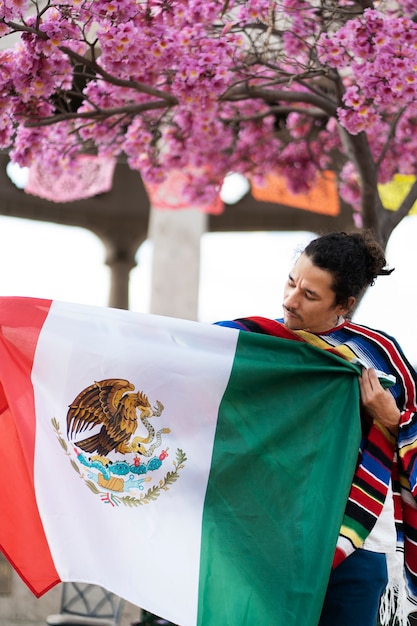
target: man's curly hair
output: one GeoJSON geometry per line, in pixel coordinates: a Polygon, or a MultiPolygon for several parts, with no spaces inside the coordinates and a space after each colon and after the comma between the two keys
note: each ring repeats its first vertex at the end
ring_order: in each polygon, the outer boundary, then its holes
{"type": "Polygon", "coordinates": [[[336,304],[345,305],[350,296],[357,298],[364,292],[367,287],[373,285],[377,276],[390,274],[393,270],[387,269],[384,250],[374,237],[371,231],[365,231],[361,233],[351,233],[339,232],[327,234],[315,239],[308,244],[304,251],[314,265],[331,273],[334,277],[333,288],[336,295],[336,304]]]}

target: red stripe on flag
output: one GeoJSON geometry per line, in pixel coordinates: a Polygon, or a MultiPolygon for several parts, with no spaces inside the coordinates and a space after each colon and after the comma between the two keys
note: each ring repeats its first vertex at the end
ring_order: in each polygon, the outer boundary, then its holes
{"type": "Polygon", "coordinates": [[[4,470],[1,483],[0,512],[0,546],[2,551],[37,598],[60,581],[52,558],[39,514],[34,489],[34,457],[36,426],[34,398],[31,375],[35,351],[40,332],[50,309],[51,301],[27,298],[0,297],[0,452],[1,466],[4,470]]]}

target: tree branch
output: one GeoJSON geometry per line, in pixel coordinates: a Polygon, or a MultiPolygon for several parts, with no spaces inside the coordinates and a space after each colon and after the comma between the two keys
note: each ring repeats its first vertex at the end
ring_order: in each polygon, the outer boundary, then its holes
{"type": "Polygon", "coordinates": [[[230,101],[236,101],[255,98],[263,100],[266,104],[273,104],[279,101],[311,104],[324,111],[330,116],[336,117],[337,111],[337,107],[328,100],[315,94],[304,92],[300,92],[266,89],[255,86],[244,85],[226,91],[220,99],[230,101]]]}
{"type": "Polygon", "coordinates": [[[269,110],[252,114],[254,115],[242,116],[240,115],[235,117],[227,118],[221,117],[220,119],[225,123],[229,123],[233,124],[250,121],[254,121],[262,119],[272,114],[277,114],[286,115],[290,113],[299,113],[299,114],[318,119],[323,118],[323,111],[320,109],[306,108],[294,106],[271,106],[269,110]]]}
{"type": "Polygon", "coordinates": [[[45,41],[48,39],[48,35],[36,28],[30,27],[23,23],[22,24],[14,22],[6,22],[5,20],[1,20],[10,28],[14,31],[20,32],[24,32],[36,35],[36,37],[45,41]]]}
{"type": "Polygon", "coordinates": [[[400,223],[402,219],[408,215],[413,206],[417,201],[417,179],[416,179],[407,195],[402,202],[399,208],[395,211],[384,209],[385,213],[383,222],[383,232],[387,241],[394,228],[400,223]]]}
{"type": "Polygon", "coordinates": [[[375,8],[374,3],[372,0],[360,0],[359,3],[359,4],[362,8],[364,10],[368,8],[373,9],[375,8]]]}
{"type": "Polygon", "coordinates": [[[359,176],[361,184],[361,202],[363,226],[368,229],[372,229],[381,242],[381,234],[379,231],[379,220],[380,214],[383,209],[377,189],[378,177],[378,171],[371,152],[366,134],[362,132],[356,135],[351,135],[339,126],[339,131],[344,148],[348,158],[354,164],[359,176]]]}
{"type": "Polygon", "coordinates": [[[172,105],[178,104],[177,98],[168,92],[156,89],[138,81],[121,79],[114,76],[105,71],[100,65],[79,54],[65,46],[59,46],[59,49],[70,58],[88,67],[103,78],[107,82],[114,85],[134,89],[139,92],[154,96],[165,100],[167,104],[172,105]]]}
{"type": "Polygon", "coordinates": [[[167,108],[167,102],[163,100],[161,101],[154,101],[141,104],[132,105],[128,105],[121,107],[117,107],[109,109],[98,109],[93,111],[77,112],[71,112],[59,114],[52,116],[40,118],[37,120],[32,120],[25,123],[26,128],[32,128],[48,126],[55,124],[59,122],[77,119],[94,119],[98,120],[102,119],[106,119],[116,115],[124,115],[128,114],[133,115],[146,111],[167,108]]]}
{"type": "Polygon", "coordinates": [[[394,138],[395,134],[396,128],[401,117],[405,110],[403,107],[397,114],[394,119],[392,123],[386,140],[380,155],[377,161],[377,166],[379,167],[386,155],[390,146],[390,141],[394,138]]]}

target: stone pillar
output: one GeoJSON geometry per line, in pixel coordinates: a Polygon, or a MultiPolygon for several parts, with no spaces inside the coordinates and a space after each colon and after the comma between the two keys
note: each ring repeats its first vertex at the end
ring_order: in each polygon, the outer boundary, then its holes
{"type": "Polygon", "coordinates": [[[153,243],[152,290],[151,295],[151,313],[166,316],[192,320],[197,320],[200,265],[200,241],[207,228],[207,215],[201,211],[194,209],[168,210],[159,210],[151,209],[149,236],[153,243]]]}
{"type": "Polygon", "coordinates": [[[135,258],[138,244],[134,243],[129,246],[127,243],[121,250],[119,246],[113,244],[113,242],[106,240],[105,245],[107,254],[105,262],[109,267],[111,272],[110,279],[110,288],[108,306],[121,309],[129,309],[129,291],[130,271],[136,266],[136,262],[135,258]]]}

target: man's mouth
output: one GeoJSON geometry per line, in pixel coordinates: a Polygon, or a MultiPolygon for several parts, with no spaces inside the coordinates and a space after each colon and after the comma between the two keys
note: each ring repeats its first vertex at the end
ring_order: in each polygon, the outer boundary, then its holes
{"type": "Polygon", "coordinates": [[[290,316],[295,318],[300,319],[298,315],[290,309],[283,305],[284,312],[288,314],[290,316]]]}

